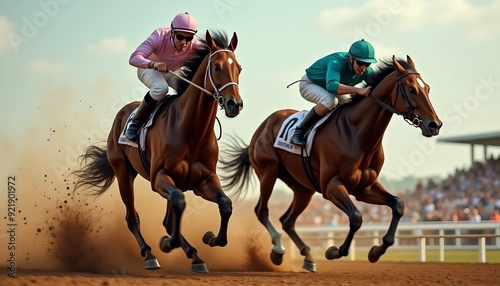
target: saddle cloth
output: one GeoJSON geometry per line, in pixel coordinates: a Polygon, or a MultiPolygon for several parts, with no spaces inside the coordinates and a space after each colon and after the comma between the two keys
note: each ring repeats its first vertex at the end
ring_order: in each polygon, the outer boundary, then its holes
{"type": "MultiPolygon", "coordinates": [[[[293,135],[296,128],[303,120],[308,112],[307,110],[303,110],[293,114],[284,120],[281,126],[277,137],[274,143],[273,147],[278,148],[295,154],[302,155],[301,147],[295,145],[290,143],[290,140],[293,135]]],[[[309,131],[306,142],[306,151],[303,155],[307,158],[309,156],[316,131],[319,126],[326,121],[329,116],[333,113],[333,109],[320,119],[309,131]]]]}
{"type": "Polygon", "coordinates": [[[145,149],[145,145],[146,135],[149,127],[153,124],[153,120],[154,116],[158,109],[159,108],[155,108],[145,125],[141,128],[140,128],[138,136],[138,141],[139,143],[129,140],[125,135],[125,131],[133,119],[138,109],[138,106],[129,116],[125,125],[121,133],[120,134],[118,142],[120,144],[128,145],[137,148],[140,143],[140,145],[143,152],[145,149]]]}

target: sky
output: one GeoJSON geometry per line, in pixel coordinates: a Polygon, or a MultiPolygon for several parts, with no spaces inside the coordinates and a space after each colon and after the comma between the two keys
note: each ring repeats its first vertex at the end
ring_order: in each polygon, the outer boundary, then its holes
{"type": "MultiPolygon", "coordinates": [[[[438,142],[438,138],[499,131],[496,115],[500,106],[500,80],[498,48],[500,44],[500,1],[441,0],[437,1],[323,1],[202,0],[182,1],[117,1],[40,0],[36,1],[0,1],[0,90],[2,98],[0,117],[1,176],[22,173],[23,177],[41,176],[40,171],[59,177],[58,173],[76,167],[76,157],[91,143],[106,140],[114,116],[121,107],[131,101],[141,100],[147,89],[136,77],[136,69],[128,64],[129,55],[156,27],[167,26],[176,14],[187,11],[198,19],[199,35],[204,36],[206,30],[221,30],[231,34],[236,31],[239,40],[235,54],[243,69],[240,78],[240,91],[245,107],[237,118],[227,119],[221,111],[218,115],[222,126],[222,136],[235,133],[247,143],[259,124],[272,112],[285,108],[308,110],[314,105],[299,96],[298,85],[285,87],[290,83],[301,78],[306,68],[325,54],[347,50],[351,43],[362,38],[374,44],[378,60],[394,55],[404,58],[410,55],[422,77],[431,87],[430,98],[437,113],[444,124],[438,137],[424,138],[419,130],[405,123],[401,117],[393,116],[383,140],[386,160],[380,176],[399,179],[409,176],[423,177],[434,176],[446,177],[458,168],[467,168],[471,165],[470,146],[438,142]]],[[[500,149],[488,148],[488,155],[498,156],[500,149]]],[[[476,151],[476,160],[482,160],[482,148],[476,151]]]]}

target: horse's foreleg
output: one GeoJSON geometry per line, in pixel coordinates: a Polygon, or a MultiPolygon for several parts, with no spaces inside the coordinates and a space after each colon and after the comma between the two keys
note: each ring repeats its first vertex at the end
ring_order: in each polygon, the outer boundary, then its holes
{"type": "MultiPolygon", "coordinates": [[[[186,254],[187,258],[192,259],[192,266],[191,268],[193,272],[203,273],[207,273],[208,270],[203,260],[199,258],[197,253],[197,249],[190,245],[181,233],[180,237],[181,241],[181,247],[186,254]]],[[[163,224],[168,234],[172,233],[174,222],[175,222],[174,218],[174,214],[171,210],[170,203],[167,203],[166,214],[164,219],[163,224]]]]}
{"type": "Polygon", "coordinates": [[[193,190],[196,195],[198,195],[207,200],[217,203],[221,219],[220,228],[217,237],[213,232],[209,231],[203,236],[203,242],[208,245],[212,247],[219,246],[223,247],[227,245],[227,235],[229,220],[232,214],[232,202],[230,198],[222,191],[221,185],[219,179],[216,175],[212,173],[206,180],[204,180],[193,190]]]}
{"type": "Polygon", "coordinates": [[[160,171],[156,177],[155,182],[155,190],[163,197],[168,200],[173,212],[173,222],[171,225],[170,237],[166,236],[163,237],[160,242],[160,249],[167,253],[176,248],[181,247],[181,227],[180,229],[182,215],[186,206],[185,198],[184,194],[180,189],[176,188],[172,180],[164,171],[160,171]]]}
{"type": "Polygon", "coordinates": [[[325,257],[330,260],[339,258],[347,255],[351,244],[355,234],[362,224],[362,216],[358,209],[355,206],[350,198],[346,188],[341,181],[335,178],[329,183],[327,190],[323,193],[323,197],[331,201],[340,209],[346,213],[349,219],[349,231],[343,244],[338,248],[336,246],[332,246],[325,252],[325,257]]]}
{"type": "Polygon", "coordinates": [[[384,236],[382,245],[378,246],[373,246],[370,250],[368,258],[373,263],[378,261],[381,256],[385,253],[388,248],[394,244],[394,239],[399,221],[403,215],[404,211],[404,202],[399,198],[387,192],[383,186],[376,181],[368,191],[357,194],[356,199],[367,203],[381,205],[388,205],[392,210],[392,216],[389,228],[387,232],[384,236]]]}

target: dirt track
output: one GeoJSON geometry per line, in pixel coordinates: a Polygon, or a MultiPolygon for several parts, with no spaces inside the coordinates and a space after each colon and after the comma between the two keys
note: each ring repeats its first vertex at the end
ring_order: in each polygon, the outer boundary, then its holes
{"type": "MultiPolygon", "coordinates": [[[[223,248],[209,248],[200,241],[207,230],[217,231],[221,219],[216,205],[187,194],[188,206],[183,217],[183,233],[199,251],[200,256],[204,259],[211,273],[197,274],[190,272],[190,261],[180,249],[167,254],[161,252],[158,248],[158,242],[166,232],[161,224],[165,211],[165,202],[151,191],[138,192],[137,207],[141,215],[143,233],[163,268],[155,271],[145,271],[136,240],[126,227],[124,206],[115,187],[97,200],[87,200],[86,196],[71,193],[71,180],[60,183],[55,179],[45,175],[33,185],[33,189],[21,184],[20,189],[30,190],[29,196],[24,195],[18,204],[17,218],[19,222],[16,237],[17,278],[8,277],[4,250],[0,264],[0,285],[219,285],[403,285],[498,285],[499,264],[392,263],[381,261],[374,264],[367,262],[350,262],[346,260],[330,261],[320,261],[318,256],[317,273],[310,273],[301,269],[301,260],[291,261],[288,252],[282,266],[276,267],[269,262],[269,252],[272,246],[268,234],[252,213],[253,201],[248,205],[235,203],[229,231],[229,244],[223,248]]],[[[138,190],[148,190],[148,182],[140,181],[137,185],[138,190]]]]}
{"type": "MultiPolygon", "coordinates": [[[[364,261],[352,262],[347,260],[323,261],[317,256],[317,273],[309,273],[301,268],[302,260],[291,260],[287,253],[283,265],[277,267],[272,265],[269,259],[270,242],[268,236],[253,217],[248,218],[242,208],[237,208],[230,234],[230,244],[223,248],[210,248],[200,242],[205,230],[216,230],[219,220],[216,207],[193,199],[191,210],[186,212],[185,232],[198,249],[210,272],[204,275],[190,272],[190,261],[180,249],[166,255],[158,249],[157,242],[164,233],[160,226],[163,207],[152,207],[154,200],[147,201],[152,212],[143,212],[145,234],[163,268],[153,271],[145,271],[135,239],[126,228],[122,211],[107,211],[104,206],[91,204],[87,205],[70,204],[70,200],[52,210],[41,212],[38,206],[31,208],[24,225],[19,228],[18,240],[19,248],[17,255],[18,261],[17,278],[9,278],[4,264],[0,270],[0,285],[189,285],[381,285],[498,285],[499,264],[459,263],[400,263],[380,261],[373,264],[364,261]],[[99,220],[92,213],[101,214],[99,220]]],[[[110,197],[106,205],[109,210],[111,206],[122,207],[110,197]]]]}
{"type": "Polygon", "coordinates": [[[0,285],[120,285],[216,285],[220,286],[229,285],[498,285],[498,271],[500,271],[500,264],[456,263],[400,263],[380,262],[373,264],[366,262],[356,262],[324,261],[318,262],[318,273],[309,273],[299,269],[300,261],[296,261],[292,271],[249,272],[231,271],[212,271],[207,274],[197,274],[189,272],[177,272],[171,273],[166,269],[149,272],[145,275],[126,275],[118,273],[108,275],[85,273],[50,271],[18,270],[18,278],[9,278],[3,269],[0,280],[0,285]]]}

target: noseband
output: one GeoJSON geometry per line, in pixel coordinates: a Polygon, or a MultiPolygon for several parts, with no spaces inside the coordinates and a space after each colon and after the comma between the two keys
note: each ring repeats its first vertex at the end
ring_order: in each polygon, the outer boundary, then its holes
{"type": "Polygon", "coordinates": [[[387,104],[379,99],[375,97],[370,94],[370,97],[376,101],[380,105],[386,109],[398,115],[402,116],[407,123],[415,127],[419,127],[422,121],[419,117],[414,111],[410,104],[402,83],[401,80],[404,77],[413,74],[419,75],[419,72],[410,72],[400,75],[396,72],[396,81],[397,85],[395,101],[393,105],[395,106],[399,93],[402,96],[405,106],[408,111],[408,115],[403,115],[393,107],[387,104]]]}

